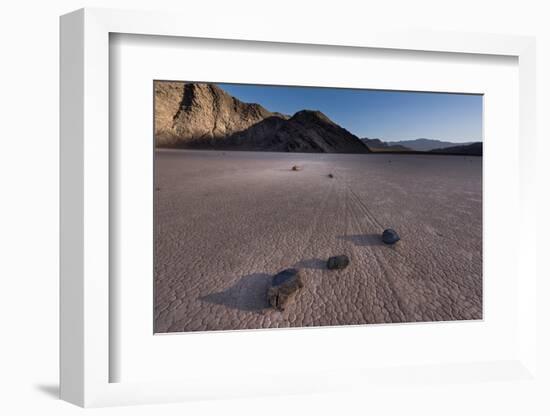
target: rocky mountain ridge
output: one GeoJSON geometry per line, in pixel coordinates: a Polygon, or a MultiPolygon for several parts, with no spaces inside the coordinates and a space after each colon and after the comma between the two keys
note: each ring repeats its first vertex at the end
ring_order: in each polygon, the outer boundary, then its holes
{"type": "Polygon", "coordinates": [[[214,84],[155,81],[155,139],[157,147],[171,147],[298,152],[339,153],[368,153],[369,149],[359,138],[335,123],[320,111],[304,110],[298,112],[291,117],[279,113],[271,112],[258,104],[245,103],[232,96],[214,84]]]}

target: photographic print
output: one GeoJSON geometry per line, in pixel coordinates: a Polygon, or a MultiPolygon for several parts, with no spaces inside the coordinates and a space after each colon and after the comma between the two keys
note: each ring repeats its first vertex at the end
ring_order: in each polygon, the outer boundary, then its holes
{"type": "Polygon", "coordinates": [[[154,80],[154,320],[156,333],[381,324],[482,319],[482,145],[483,95],[473,94],[191,82],[154,80]]]}

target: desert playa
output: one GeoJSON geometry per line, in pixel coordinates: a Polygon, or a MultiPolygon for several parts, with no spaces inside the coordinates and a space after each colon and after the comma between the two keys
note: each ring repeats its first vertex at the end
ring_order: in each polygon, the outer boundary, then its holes
{"type": "Polygon", "coordinates": [[[263,152],[158,148],[155,152],[155,332],[172,332],[299,327],[482,319],[482,158],[474,156],[372,153],[358,154],[263,152]],[[266,295],[275,274],[287,268],[299,268],[304,285],[283,312],[270,307],[266,295]],[[327,270],[327,258],[341,254],[347,255],[351,263],[343,270],[327,270]],[[381,232],[393,227],[402,239],[392,246],[382,243],[381,232]]]}

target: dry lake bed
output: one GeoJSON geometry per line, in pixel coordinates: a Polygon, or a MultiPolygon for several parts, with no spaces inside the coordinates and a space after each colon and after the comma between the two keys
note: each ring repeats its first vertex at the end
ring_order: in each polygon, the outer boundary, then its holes
{"type": "Polygon", "coordinates": [[[482,158],[467,156],[363,154],[322,154],[181,150],[157,150],[155,154],[155,332],[200,331],[480,319],[482,315],[482,158]],[[270,308],[265,297],[273,275],[289,267],[300,268],[304,285],[293,302],[282,312],[270,308]],[[345,253],[351,261],[346,269],[337,271],[325,269],[328,257],[345,253]],[[393,246],[383,245],[380,235],[385,228],[394,228],[402,240],[393,246]],[[296,164],[302,170],[292,171],[296,164]]]}

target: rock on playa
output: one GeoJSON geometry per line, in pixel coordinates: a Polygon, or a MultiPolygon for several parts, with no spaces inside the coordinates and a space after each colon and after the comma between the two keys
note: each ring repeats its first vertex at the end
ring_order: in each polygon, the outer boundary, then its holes
{"type": "Polygon", "coordinates": [[[289,303],[293,300],[297,293],[304,285],[300,273],[298,269],[285,269],[277,274],[273,277],[271,286],[269,287],[267,295],[269,304],[276,309],[283,311],[289,303]]]}
{"type": "Polygon", "coordinates": [[[386,244],[393,244],[400,240],[400,238],[396,231],[392,229],[385,229],[382,235],[382,241],[386,244]]]}
{"type": "Polygon", "coordinates": [[[346,268],[349,264],[349,258],[345,255],[337,255],[339,256],[334,256],[329,258],[327,262],[327,268],[331,270],[338,270],[346,268]]]}

